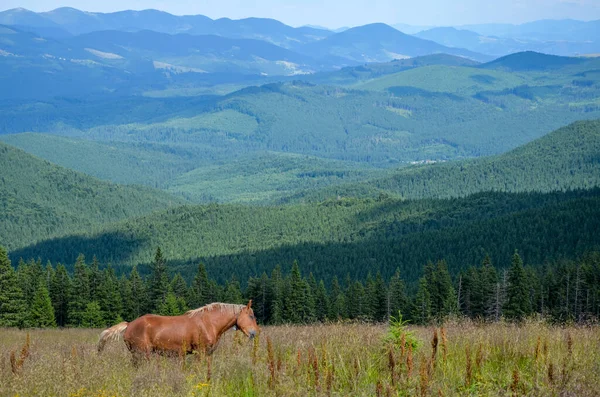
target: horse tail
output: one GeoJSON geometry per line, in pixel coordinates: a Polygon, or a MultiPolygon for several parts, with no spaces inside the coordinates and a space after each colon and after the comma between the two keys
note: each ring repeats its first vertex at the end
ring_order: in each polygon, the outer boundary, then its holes
{"type": "Polygon", "coordinates": [[[128,322],[122,322],[105,330],[101,333],[97,347],[98,352],[101,353],[103,350],[107,342],[112,340],[116,340],[120,339],[128,326],[128,322]]]}

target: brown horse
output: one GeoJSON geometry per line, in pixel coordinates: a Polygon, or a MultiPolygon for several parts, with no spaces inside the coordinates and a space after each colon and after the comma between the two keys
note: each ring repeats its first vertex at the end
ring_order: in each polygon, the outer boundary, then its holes
{"type": "Polygon", "coordinates": [[[135,364],[139,363],[139,359],[143,357],[147,358],[153,353],[176,355],[187,354],[194,352],[202,352],[210,356],[216,348],[222,334],[226,331],[235,326],[250,338],[254,337],[258,331],[258,326],[251,305],[251,299],[247,305],[240,305],[221,303],[212,303],[197,309],[191,310],[180,316],[163,316],[147,314],[136,319],[129,323],[123,322],[105,330],[101,333],[97,348],[100,353],[108,341],[118,339],[122,336],[133,358],[135,364]]]}

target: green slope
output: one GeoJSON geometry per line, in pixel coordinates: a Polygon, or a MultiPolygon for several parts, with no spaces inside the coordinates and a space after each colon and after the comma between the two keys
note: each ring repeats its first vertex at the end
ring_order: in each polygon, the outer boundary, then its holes
{"type": "Polygon", "coordinates": [[[145,143],[125,143],[115,142],[111,143],[36,133],[0,135],[0,141],[22,149],[34,155],[45,159],[55,164],[94,176],[101,179],[124,184],[141,184],[156,187],[164,187],[173,178],[198,166],[197,153],[182,146],[145,143]]]}
{"type": "Polygon", "coordinates": [[[434,92],[443,92],[468,95],[472,95],[483,90],[487,90],[492,87],[497,90],[516,87],[530,81],[532,76],[494,70],[488,70],[471,67],[459,66],[433,65],[408,70],[393,74],[355,85],[356,89],[375,90],[386,90],[391,87],[398,86],[410,86],[434,92]]]}
{"type": "Polygon", "coordinates": [[[273,203],[300,190],[313,189],[372,178],[385,172],[362,164],[295,154],[269,152],[245,157],[238,160],[228,160],[216,165],[197,168],[174,179],[167,188],[169,192],[181,195],[194,202],[222,202],[273,203]]]}
{"type": "MultiPolygon", "coordinates": [[[[503,153],[574,121],[600,117],[600,74],[594,63],[585,62],[572,71],[572,64],[552,71],[513,72],[463,66],[427,65],[369,80],[353,88],[330,85],[317,86],[300,81],[251,87],[221,97],[157,98],[130,97],[112,101],[71,100],[7,103],[0,117],[0,130],[7,132],[49,132],[101,141],[195,146],[204,151],[202,157],[219,160],[231,156],[237,157],[254,152],[273,151],[368,163],[379,166],[391,166],[418,160],[444,160],[503,153]]],[[[378,73],[376,69],[364,73],[378,73]]]]}
{"type": "Polygon", "coordinates": [[[143,187],[127,187],[97,180],[92,177],[63,168],[38,158],[0,142],[0,244],[12,249],[44,239],[81,230],[89,230],[104,224],[180,204],[182,200],[162,192],[143,187]]]}
{"type": "Polygon", "coordinates": [[[289,200],[320,200],[338,195],[347,196],[376,195],[381,192],[406,198],[439,197],[455,197],[490,190],[512,192],[538,191],[543,192],[600,186],[600,120],[577,122],[557,130],[541,138],[505,154],[478,159],[416,166],[400,169],[391,176],[362,183],[349,184],[321,190],[301,193],[289,200]]]}
{"type": "Polygon", "coordinates": [[[318,204],[266,207],[231,205],[185,206],[114,224],[100,232],[75,235],[44,242],[12,252],[12,256],[37,257],[71,264],[80,252],[87,256],[96,255],[102,261],[125,265],[150,262],[155,247],[159,245],[172,264],[189,275],[194,271],[199,260],[206,262],[212,274],[226,280],[234,273],[240,280],[269,270],[277,264],[289,264],[295,259],[299,260],[304,272],[312,271],[319,278],[343,277],[347,273],[360,278],[379,270],[388,277],[398,265],[407,280],[414,281],[426,261],[446,258],[452,271],[480,261],[486,252],[490,253],[499,266],[508,264],[514,249],[518,248],[529,264],[540,264],[551,259],[575,257],[589,250],[600,248],[597,231],[600,226],[600,189],[586,191],[540,194],[483,193],[459,199],[402,201],[386,199],[380,200],[333,200],[318,204]]]}

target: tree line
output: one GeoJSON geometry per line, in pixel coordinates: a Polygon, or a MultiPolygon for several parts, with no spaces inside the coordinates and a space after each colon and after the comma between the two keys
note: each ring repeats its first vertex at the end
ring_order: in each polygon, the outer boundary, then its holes
{"type": "Polygon", "coordinates": [[[146,313],[177,315],[215,301],[243,303],[252,298],[255,314],[260,324],[307,323],[344,320],[383,322],[399,314],[417,325],[439,322],[450,316],[462,316],[485,321],[520,320],[536,315],[558,322],[576,321],[583,322],[600,318],[600,253],[589,253],[577,261],[563,261],[536,268],[525,266],[519,253],[515,252],[509,265],[499,269],[493,265],[489,255],[484,258],[481,265],[468,267],[452,279],[444,260],[425,264],[417,286],[406,286],[399,269],[386,281],[379,272],[362,280],[346,277],[341,281],[336,277],[327,285],[310,274],[302,275],[298,262],[294,261],[289,272],[285,273],[279,265],[271,273],[249,278],[244,289],[234,275],[223,285],[208,277],[205,266],[200,263],[190,284],[178,273],[170,277],[166,260],[160,248],[156,250],[149,274],[143,277],[134,266],[129,273],[118,276],[111,265],[101,266],[95,257],[88,265],[83,255],[79,255],[71,275],[64,265],[20,260],[15,271],[6,250],[0,246],[0,326],[15,327],[104,327],[126,320],[132,320],[146,313]]]}

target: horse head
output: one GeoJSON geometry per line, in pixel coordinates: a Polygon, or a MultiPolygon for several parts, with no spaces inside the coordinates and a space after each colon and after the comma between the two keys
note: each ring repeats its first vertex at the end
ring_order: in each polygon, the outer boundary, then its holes
{"type": "Polygon", "coordinates": [[[235,326],[251,339],[254,338],[259,330],[259,328],[256,322],[256,318],[251,307],[252,301],[251,299],[246,306],[240,312],[237,318],[235,326]]]}

